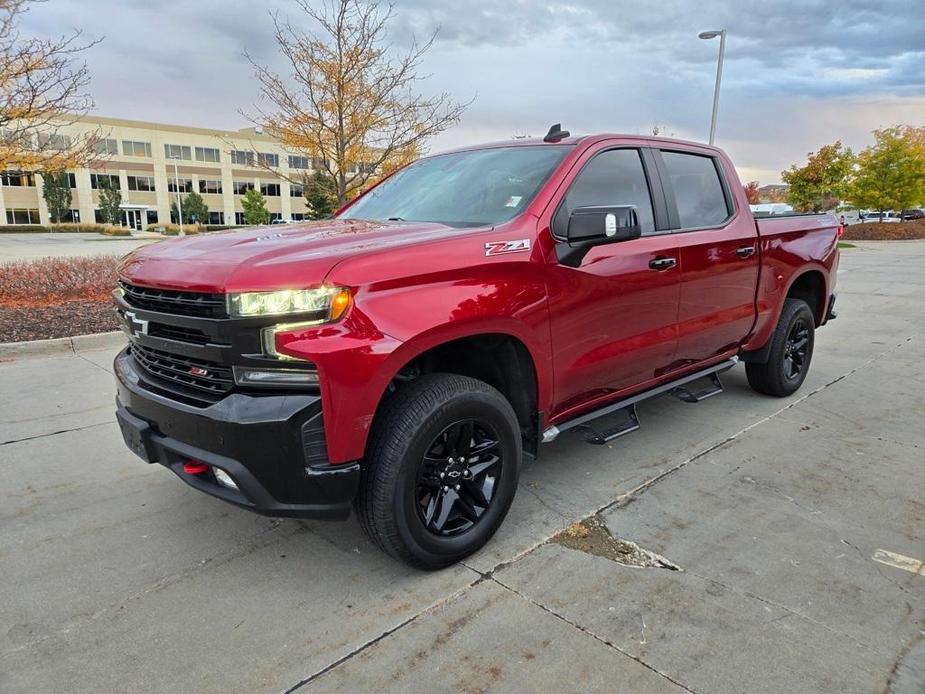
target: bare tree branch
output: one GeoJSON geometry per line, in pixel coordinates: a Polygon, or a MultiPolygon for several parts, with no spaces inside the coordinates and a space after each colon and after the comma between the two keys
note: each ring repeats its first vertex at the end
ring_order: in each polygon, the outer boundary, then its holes
{"type": "Polygon", "coordinates": [[[260,85],[260,94],[269,107],[256,106],[249,118],[294,152],[323,161],[323,171],[334,183],[340,205],[376,179],[421,155],[429,139],[457,123],[470,102],[457,104],[446,92],[429,98],[417,92],[417,84],[427,77],[418,73],[425,54],[432,47],[436,33],[423,43],[415,42],[399,56],[386,41],[387,26],[393,14],[393,5],[355,0],[326,0],[319,6],[306,0],[294,2],[315,27],[307,32],[272,13],[276,41],[291,70],[288,80],[248,56],[260,85]]]}
{"type": "Polygon", "coordinates": [[[85,131],[80,134],[66,135],[61,130],[77,121],[93,107],[93,101],[86,91],[90,74],[78,55],[100,41],[84,42],[80,31],[50,39],[22,38],[18,30],[18,21],[32,0],[0,0],[0,169],[41,170],[57,170],[84,164],[97,158],[95,150],[101,135],[99,130],[85,131]]]}

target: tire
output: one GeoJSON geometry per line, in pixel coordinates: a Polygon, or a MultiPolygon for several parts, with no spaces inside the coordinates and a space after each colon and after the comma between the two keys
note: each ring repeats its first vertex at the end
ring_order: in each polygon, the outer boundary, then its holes
{"type": "Polygon", "coordinates": [[[355,507],[363,530],[376,545],[393,557],[418,568],[432,570],[452,565],[482,547],[494,534],[507,513],[516,492],[522,453],[520,428],[511,405],[497,390],[479,380],[452,374],[427,374],[398,390],[384,404],[371,433],[355,507]]]}
{"type": "Polygon", "coordinates": [[[746,375],[751,388],[760,393],[777,397],[789,396],[800,388],[808,372],[813,354],[815,318],[807,303],[800,299],[788,298],[785,302],[778,324],[771,338],[771,346],[767,363],[746,363],[746,375]]]}

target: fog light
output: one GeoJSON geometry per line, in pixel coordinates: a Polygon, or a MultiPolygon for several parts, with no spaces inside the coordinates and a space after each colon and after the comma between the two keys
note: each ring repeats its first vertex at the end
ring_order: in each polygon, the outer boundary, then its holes
{"type": "Polygon", "coordinates": [[[218,483],[226,487],[237,490],[238,487],[232,478],[223,470],[217,467],[213,467],[212,469],[218,483]]]}
{"type": "Polygon", "coordinates": [[[303,370],[265,369],[234,366],[233,370],[236,384],[243,385],[265,386],[269,385],[286,386],[314,386],[320,382],[317,371],[303,370]]]}

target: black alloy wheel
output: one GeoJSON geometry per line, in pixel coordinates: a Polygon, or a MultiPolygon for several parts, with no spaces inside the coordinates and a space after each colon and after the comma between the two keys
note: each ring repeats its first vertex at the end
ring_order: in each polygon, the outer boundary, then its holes
{"type": "Polygon", "coordinates": [[[445,537],[458,535],[471,529],[489,508],[503,464],[498,435],[487,422],[470,419],[455,422],[443,430],[428,447],[420,466],[415,494],[418,506],[419,518],[429,532],[445,537]]]}
{"type": "Polygon", "coordinates": [[[804,318],[799,317],[793,324],[789,332],[784,348],[784,375],[792,381],[800,376],[805,365],[810,337],[810,330],[804,318]]]}

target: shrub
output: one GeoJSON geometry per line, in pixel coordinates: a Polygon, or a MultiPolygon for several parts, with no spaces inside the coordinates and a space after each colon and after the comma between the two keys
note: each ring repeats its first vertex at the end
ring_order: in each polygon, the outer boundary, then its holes
{"type": "Polygon", "coordinates": [[[925,220],[912,220],[899,223],[866,223],[850,225],[845,228],[845,233],[842,238],[847,241],[864,240],[904,240],[925,239],[925,220]]]}
{"type": "Polygon", "coordinates": [[[131,231],[127,228],[119,226],[104,226],[100,233],[108,236],[112,236],[127,237],[131,236],[131,231]]]}
{"type": "MultiPolygon", "coordinates": [[[[148,227],[148,231],[156,231],[163,234],[171,236],[179,235],[179,225],[171,223],[152,225],[148,227]]],[[[196,235],[206,230],[200,224],[188,224],[184,223],[183,228],[185,235],[196,235]]]]}
{"type": "Polygon", "coordinates": [[[49,231],[46,227],[39,225],[2,225],[0,228],[0,233],[21,233],[44,232],[49,231]]]}
{"type": "Polygon", "coordinates": [[[107,300],[117,281],[116,269],[120,260],[119,255],[99,255],[73,258],[59,257],[48,257],[34,260],[0,263],[0,307],[46,306],[74,300],[107,300]]]}

